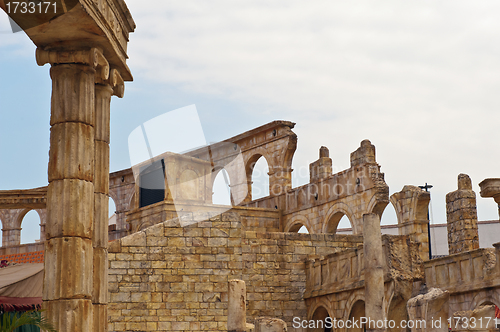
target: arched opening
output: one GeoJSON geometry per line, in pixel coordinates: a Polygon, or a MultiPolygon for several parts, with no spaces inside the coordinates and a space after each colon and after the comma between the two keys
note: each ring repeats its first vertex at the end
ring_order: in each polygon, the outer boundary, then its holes
{"type": "Polygon", "coordinates": [[[266,160],[263,156],[259,156],[255,162],[251,162],[250,167],[252,185],[251,188],[251,196],[252,200],[258,199],[260,198],[269,196],[269,168],[268,164],[266,160]]]}
{"type": "Polygon", "coordinates": [[[408,329],[398,328],[399,326],[403,326],[402,321],[408,322],[408,316],[406,306],[407,299],[406,301],[402,296],[394,296],[391,301],[388,312],[388,321],[395,321],[394,328],[388,327],[387,332],[406,332],[408,329]]]}
{"type": "Polygon", "coordinates": [[[310,234],[309,233],[308,229],[304,226],[303,226],[298,230],[298,233],[310,234]]]}
{"type": "Polygon", "coordinates": [[[357,326],[361,326],[358,328],[352,328],[348,330],[354,332],[359,332],[366,331],[366,325],[362,325],[362,327],[360,322],[362,317],[365,317],[365,302],[361,300],[358,300],[353,306],[350,313],[349,317],[349,321],[352,322],[358,322],[357,326]]]}
{"type": "Polygon", "coordinates": [[[398,223],[397,215],[393,205],[389,204],[385,209],[381,217],[381,225],[397,225],[398,223]]]}
{"type": "Polygon", "coordinates": [[[40,226],[41,222],[40,217],[35,210],[31,210],[25,214],[22,220],[21,227],[21,244],[34,243],[40,240],[40,226]]]}
{"type": "Polygon", "coordinates": [[[329,324],[330,319],[326,320],[330,316],[327,310],[322,306],[319,306],[315,311],[312,317],[311,321],[313,322],[309,321],[309,327],[308,331],[317,332],[331,332],[332,330],[330,322],[329,324]]]}
{"type": "Polygon", "coordinates": [[[292,225],[288,231],[289,232],[298,233],[302,233],[309,234],[309,231],[306,226],[301,223],[297,223],[293,225],[292,225]]]}
{"type": "Polygon", "coordinates": [[[116,213],[116,205],[112,197],[109,197],[108,208],[108,216],[109,218],[108,225],[116,225],[117,218],[116,213]]]}
{"type": "Polygon", "coordinates": [[[212,192],[212,203],[220,205],[231,205],[230,183],[229,176],[225,169],[221,169],[218,173],[213,183],[212,192]]]}
{"type": "Polygon", "coordinates": [[[326,226],[325,233],[333,234],[337,233],[337,229],[342,229],[341,234],[352,234],[352,224],[348,217],[342,212],[337,212],[331,216],[326,226]]]}

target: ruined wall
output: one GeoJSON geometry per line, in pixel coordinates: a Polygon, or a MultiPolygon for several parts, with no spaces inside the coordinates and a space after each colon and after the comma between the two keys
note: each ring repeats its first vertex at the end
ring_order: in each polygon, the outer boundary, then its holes
{"type": "MultiPolygon", "coordinates": [[[[178,217],[182,218],[196,216],[197,220],[204,220],[227,211],[230,207],[221,205],[212,205],[192,203],[188,204],[163,202],[159,202],[127,213],[127,221],[133,233],[164,221],[174,219],[178,217]]],[[[237,213],[241,216],[241,221],[246,230],[261,232],[276,232],[280,231],[280,220],[281,216],[280,211],[274,209],[252,208],[232,207],[231,210],[237,213]]]]}
{"type": "Polygon", "coordinates": [[[306,317],[307,311],[303,297],[306,282],[305,263],[307,255],[325,255],[347,247],[355,247],[363,241],[358,237],[319,234],[315,235],[286,233],[262,233],[244,230],[239,215],[233,212],[226,212],[207,221],[197,223],[182,228],[178,219],[157,224],[144,230],[111,243],[109,250],[109,288],[110,294],[109,331],[192,331],[225,330],[227,318],[227,289],[229,279],[240,278],[247,283],[247,318],[250,323],[256,316],[270,316],[283,318],[291,326],[293,316],[306,317]]]}
{"type": "Polygon", "coordinates": [[[364,214],[375,213],[381,215],[384,209],[389,202],[389,189],[384,180],[384,173],[380,172],[380,167],[375,160],[375,146],[367,140],[363,140],[358,149],[351,154],[351,168],[327,177],[328,171],[320,171],[319,168],[327,164],[328,157],[325,148],[320,153],[320,160],[311,164],[311,178],[314,182],[290,190],[278,196],[271,196],[252,201],[245,205],[249,207],[274,208],[283,211],[283,230],[287,231],[297,223],[304,225],[312,233],[334,233],[342,216],[347,216],[352,225],[354,234],[362,234],[362,219],[364,214]]]}
{"type": "MultiPolygon", "coordinates": [[[[364,255],[364,243],[360,243],[355,249],[344,249],[343,251],[316,258],[311,256],[306,261],[306,272],[307,280],[305,296],[308,309],[307,318],[311,319],[318,308],[322,307],[326,309],[330,316],[340,320],[348,320],[353,307],[356,301],[365,301],[365,275],[366,271],[364,255]]],[[[414,289],[414,282],[424,279],[422,263],[416,243],[410,241],[409,236],[391,235],[382,235],[383,268],[384,292],[385,296],[383,297],[385,314],[390,319],[403,319],[395,313],[393,308],[409,299],[414,289]]]]}
{"type": "Polygon", "coordinates": [[[500,305],[500,243],[496,243],[494,248],[483,248],[435,259],[424,263],[425,273],[425,281],[428,288],[439,288],[450,293],[449,304],[451,314],[458,311],[464,311],[477,309],[480,305],[491,304],[500,305]]]}

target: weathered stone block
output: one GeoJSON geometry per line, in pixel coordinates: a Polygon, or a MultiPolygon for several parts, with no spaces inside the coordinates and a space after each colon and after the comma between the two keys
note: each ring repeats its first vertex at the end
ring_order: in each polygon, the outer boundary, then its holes
{"type": "Polygon", "coordinates": [[[91,299],[92,293],[93,263],[93,250],[91,240],[74,237],[65,237],[46,240],[45,247],[45,260],[44,264],[45,268],[44,280],[60,280],[61,282],[44,282],[43,297],[44,300],[67,299],[91,299]]]}
{"type": "Polygon", "coordinates": [[[47,239],[64,236],[69,237],[74,236],[91,239],[93,231],[94,207],[94,195],[93,184],[90,182],[78,180],[67,179],[54,181],[49,184],[47,196],[48,204],[52,208],[48,209],[47,217],[49,221],[45,227],[47,239]]]}
{"type": "Polygon", "coordinates": [[[94,127],[81,123],[67,122],[55,125],[51,129],[50,142],[49,163],[49,183],[56,180],[71,179],[85,180],[91,182],[94,180],[94,127]]]}
{"type": "Polygon", "coordinates": [[[54,323],[55,326],[63,327],[67,331],[94,331],[92,328],[93,323],[92,304],[90,299],[72,299],[72,300],[44,301],[43,308],[48,321],[54,323]]]}

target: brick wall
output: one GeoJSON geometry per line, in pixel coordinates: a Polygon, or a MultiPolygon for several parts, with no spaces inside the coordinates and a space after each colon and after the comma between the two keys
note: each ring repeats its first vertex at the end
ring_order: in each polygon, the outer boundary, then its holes
{"type": "Polygon", "coordinates": [[[293,316],[306,318],[306,309],[303,294],[305,290],[305,260],[308,255],[325,255],[339,250],[343,247],[354,247],[361,243],[361,238],[344,235],[277,233],[263,233],[244,230],[238,213],[226,212],[207,221],[197,223],[182,228],[178,219],[167,221],[111,243],[109,250],[109,290],[110,294],[109,315],[109,331],[191,331],[226,330],[227,312],[227,293],[228,281],[235,278],[245,280],[247,287],[247,318],[250,323],[256,316],[271,316],[283,319],[288,323],[290,331],[293,316]]]}

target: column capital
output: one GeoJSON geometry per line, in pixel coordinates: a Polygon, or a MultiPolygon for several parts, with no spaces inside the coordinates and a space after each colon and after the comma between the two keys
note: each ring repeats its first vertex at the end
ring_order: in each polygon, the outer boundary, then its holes
{"type": "Polygon", "coordinates": [[[110,66],[106,58],[98,48],[93,48],[82,50],[71,50],[53,51],[55,50],[48,51],[37,47],[36,52],[36,61],[39,66],[43,66],[49,62],[52,66],[60,64],[80,64],[87,65],[95,69],[96,69],[96,79],[103,80],[108,80],[110,73],[110,66]]]}

